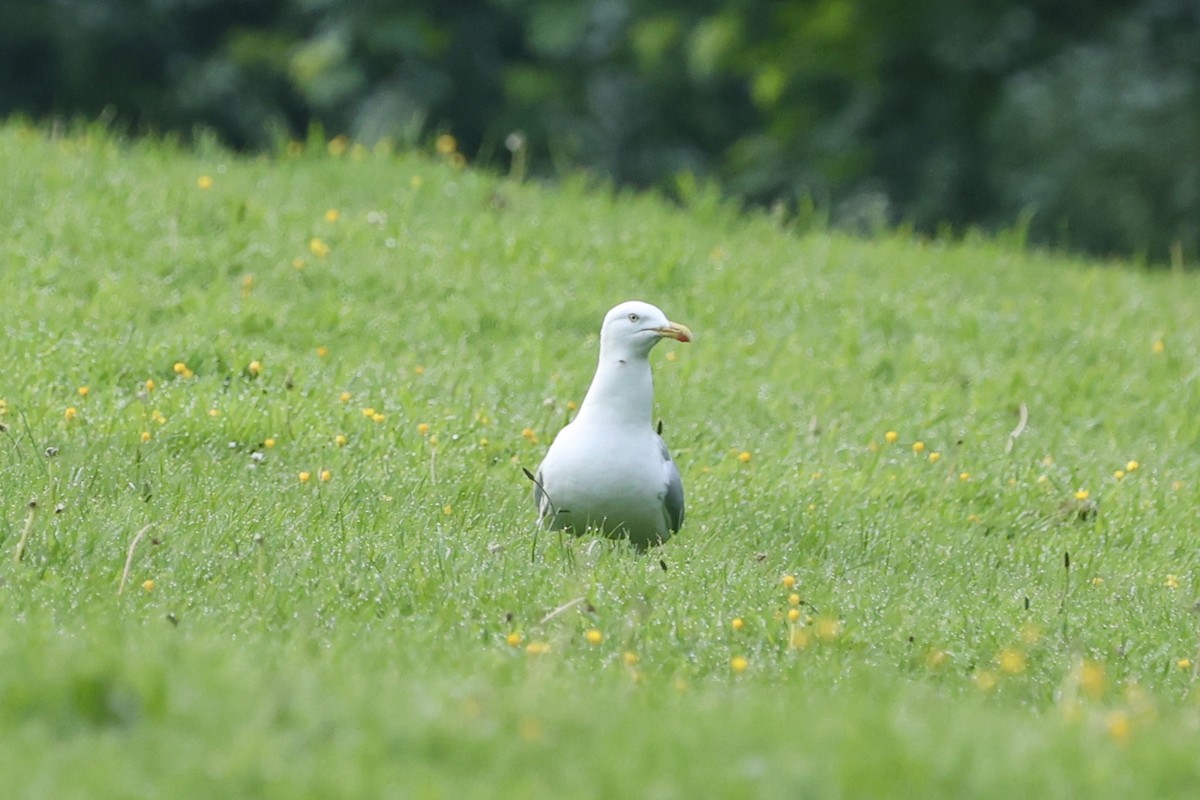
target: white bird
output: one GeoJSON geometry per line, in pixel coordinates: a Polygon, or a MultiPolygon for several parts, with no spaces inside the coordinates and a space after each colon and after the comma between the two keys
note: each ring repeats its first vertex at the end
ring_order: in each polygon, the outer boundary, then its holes
{"type": "Polygon", "coordinates": [[[639,548],[664,542],[681,527],[684,515],[684,493],[679,473],[662,438],[652,425],[653,387],[648,355],[663,337],[689,343],[693,335],[687,327],[670,321],[660,309],[645,302],[633,301],[620,304],[608,312],[601,327],[599,365],[576,417],[558,433],[535,477],[534,497],[542,526],[553,530],[564,529],[579,535],[590,529],[615,538],[627,538],[639,548]]]}

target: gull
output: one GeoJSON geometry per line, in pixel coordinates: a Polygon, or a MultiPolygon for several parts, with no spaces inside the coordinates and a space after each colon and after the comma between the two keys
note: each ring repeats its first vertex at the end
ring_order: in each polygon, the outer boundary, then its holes
{"type": "Polygon", "coordinates": [[[626,538],[640,549],[664,542],[681,527],[684,515],[684,495],[680,474],[662,438],[652,425],[653,387],[648,355],[663,337],[689,343],[693,337],[688,327],[670,321],[660,309],[643,301],[628,301],[613,308],[606,314],[601,328],[599,362],[592,381],[576,417],[557,434],[534,478],[534,498],[542,528],[568,531],[578,535],[592,529],[612,538],[626,538]]]}

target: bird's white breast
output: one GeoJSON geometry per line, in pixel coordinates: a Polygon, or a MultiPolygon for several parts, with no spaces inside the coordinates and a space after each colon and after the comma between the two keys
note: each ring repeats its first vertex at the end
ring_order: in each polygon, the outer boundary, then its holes
{"type": "Polygon", "coordinates": [[[643,426],[591,428],[577,420],[559,432],[542,465],[543,488],[557,513],[549,521],[552,528],[569,527],[579,532],[588,527],[603,528],[606,532],[621,529],[632,539],[665,539],[668,534],[662,499],[666,490],[666,475],[659,440],[651,428],[643,426]]]}

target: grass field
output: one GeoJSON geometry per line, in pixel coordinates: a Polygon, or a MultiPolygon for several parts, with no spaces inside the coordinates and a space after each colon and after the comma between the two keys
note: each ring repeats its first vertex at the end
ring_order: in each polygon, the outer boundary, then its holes
{"type": "Polygon", "coordinates": [[[1200,474],[1200,273],[1147,271],[1024,252],[1019,236],[946,242],[895,234],[868,241],[738,215],[699,190],[686,209],[574,180],[555,190],[503,181],[434,155],[387,155],[315,143],[269,159],[119,140],[86,129],[60,138],[12,124],[1,129],[0,254],[0,770],[8,797],[1015,797],[1193,797],[1200,774],[1197,581],[1200,474]],[[629,297],[652,301],[697,334],[694,344],[663,343],[654,352],[657,410],[687,486],[688,518],[680,535],[645,555],[619,543],[537,534],[527,478],[588,386],[603,312],[629,297]]]}

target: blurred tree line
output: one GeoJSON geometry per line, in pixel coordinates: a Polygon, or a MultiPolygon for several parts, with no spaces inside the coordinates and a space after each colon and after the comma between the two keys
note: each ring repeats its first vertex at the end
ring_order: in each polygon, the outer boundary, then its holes
{"type": "Polygon", "coordinates": [[[4,0],[0,5],[0,115],[18,112],[38,118],[112,113],[133,131],[213,129],[236,148],[271,148],[313,125],[369,143],[382,138],[412,145],[439,131],[453,131],[464,154],[501,167],[518,140],[534,171],[549,175],[582,166],[624,184],[679,189],[679,175],[692,174],[748,201],[828,216],[834,223],[861,228],[902,222],[927,231],[940,225],[1010,227],[1020,220],[1035,241],[1105,253],[1194,260],[1200,245],[1200,3],[1190,0],[689,0],[4,0]]]}

